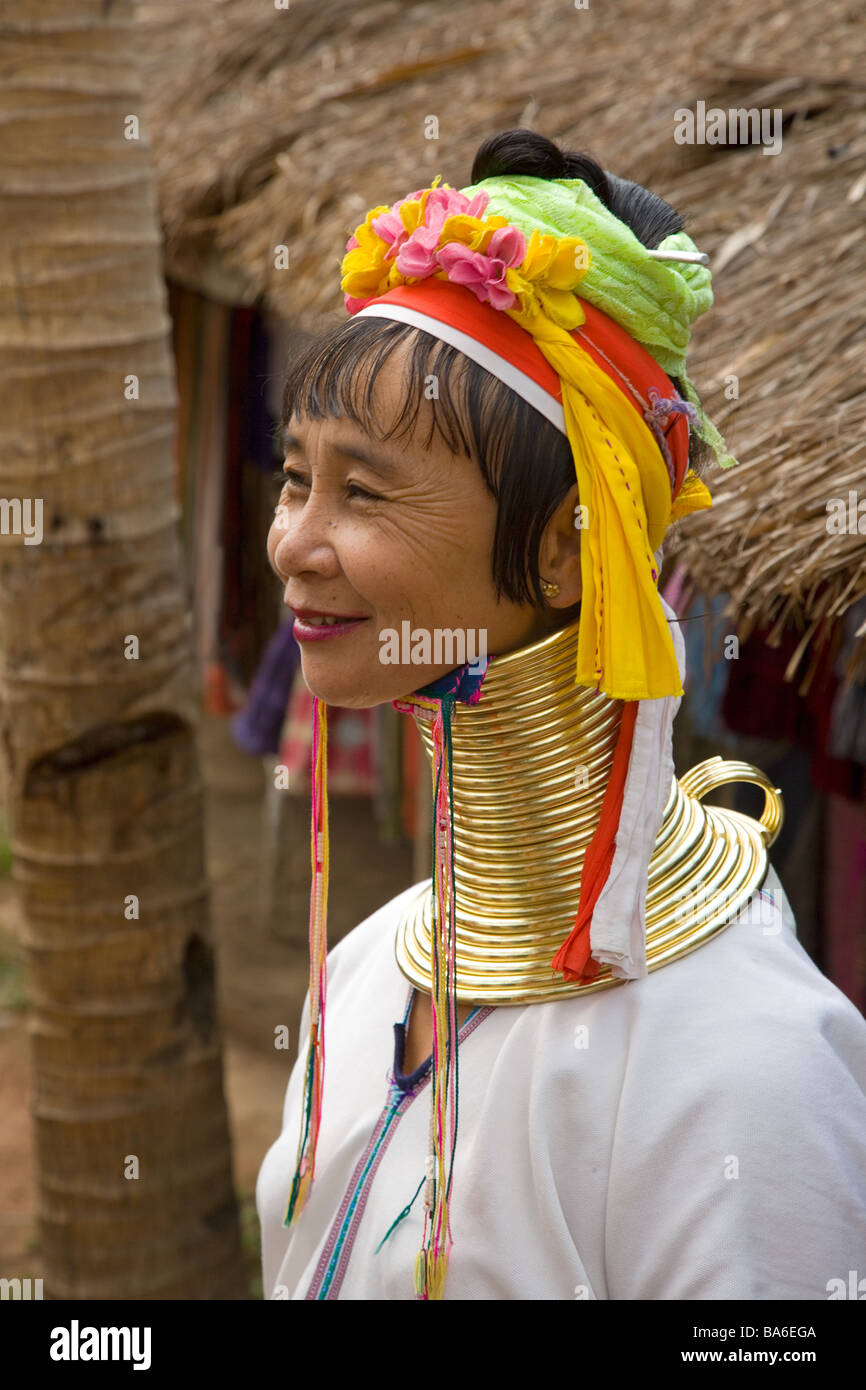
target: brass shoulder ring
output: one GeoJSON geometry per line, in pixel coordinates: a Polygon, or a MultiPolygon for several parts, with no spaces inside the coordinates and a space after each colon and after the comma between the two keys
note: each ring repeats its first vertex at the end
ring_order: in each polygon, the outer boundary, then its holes
{"type": "Polygon", "coordinates": [[[758,824],[766,847],[770,846],[776,840],[784,822],[784,806],[781,790],[773,785],[763,772],[745,761],[723,759],[717,755],[696,765],[678,779],[685,792],[699,800],[715,788],[737,781],[750,782],[762,788],[765,795],[765,804],[758,824]]]}

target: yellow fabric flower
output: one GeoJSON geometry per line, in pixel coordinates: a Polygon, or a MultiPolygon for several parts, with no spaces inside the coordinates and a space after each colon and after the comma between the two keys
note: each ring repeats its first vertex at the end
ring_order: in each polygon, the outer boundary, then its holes
{"type": "Polygon", "coordinates": [[[341,290],[354,297],[364,297],[383,292],[379,287],[386,275],[385,257],[388,247],[372,228],[371,224],[374,218],[389,211],[388,207],[380,206],[369,211],[364,222],[357,227],[352,240],[357,244],[346,252],[341,263],[341,290]]]}
{"type": "Polygon", "coordinates": [[[492,236],[497,229],[508,225],[506,219],[498,216],[483,220],[463,214],[458,214],[445,218],[439,238],[440,247],[446,244],[457,242],[474,251],[485,252],[492,236]]]}
{"type": "Polygon", "coordinates": [[[537,229],[533,229],[520,271],[526,279],[546,283],[556,290],[574,290],[586,274],[591,260],[585,241],[576,237],[555,238],[551,235],[539,233],[537,229]]]}

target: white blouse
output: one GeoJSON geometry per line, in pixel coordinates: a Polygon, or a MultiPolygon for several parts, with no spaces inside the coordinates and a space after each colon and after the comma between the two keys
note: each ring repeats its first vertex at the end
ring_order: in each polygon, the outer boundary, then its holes
{"type": "MultiPolygon", "coordinates": [[[[476,1010],[460,1032],[458,1134],[451,1207],[452,1247],[445,1284],[445,1300],[571,1300],[828,1299],[834,1281],[866,1276],[866,1019],[818,969],[797,941],[791,910],[772,868],[761,893],[761,912],[752,907],[705,945],[643,978],[570,1000],[476,1010]]],[[[296,1160],[309,1012],[304,1006],[300,1056],[287,1083],[282,1132],[263,1159],[256,1190],[266,1298],[390,1300],[414,1299],[413,1270],[423,1231],[423,1184],[429,1132],[429,1070],[405,1090],[394,1082],[396,1028],[405,1017],[412,990],[396,964],[393,942],[403,907],[427,885],[419,882],[371,915],[334,948],[328,958],[324,1100],[315,1181],[306,1206],[291,1232],[282,1225],[296,1160]]]]}

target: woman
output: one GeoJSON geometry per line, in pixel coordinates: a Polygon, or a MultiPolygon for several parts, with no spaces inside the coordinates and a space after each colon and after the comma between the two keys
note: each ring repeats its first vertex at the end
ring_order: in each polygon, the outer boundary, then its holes
{"type": "Polygon", "coordinates": [[[530,131],[510,131],[484,142],[465,190],[434,185],[370,212],[348,244],[341,280],[350,317],[294,363],[286,385],[287,477],[267,549],[295,618],[306,682],[315,697],[310,996],[302,1023],[303,1051],[288,1084],[281,1135],[265,1157],[257,1188],[266,1297],[301,1299],[603,1299],[824,1298],[861,1256],[866,1232],[866,1022],[806,956],[766,850],[782,821],[779,795],[756,769],[711,761],[676,781],[669,748],[685,670],[678,624],[657,589],[666,526],[711,499],[691,467],[705,451],[732,465],[684,370],[691,322],[712,303],[709,274],[675,211],[653,194],[530,131]],[[434,872],[361,923],[327,958],[327,706],[367,708],[388,700],[417,719],[434,774],[434,872]],[[705,791],[737,776],[760,783],[766,794],[761,822],[701,804],[705,791]]]}

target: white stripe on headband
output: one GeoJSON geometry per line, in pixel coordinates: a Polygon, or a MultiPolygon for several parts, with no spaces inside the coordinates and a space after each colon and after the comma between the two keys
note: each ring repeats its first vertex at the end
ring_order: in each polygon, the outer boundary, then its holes
{"type": "Polygon", "coordinates": [[[567,435],[562,404],[530,377],[518,369],[509,361],[452,325],[411,308],[391,303],[381,304],[374,302],[359,311],[354,317],[371,316],[393,319],[412,325],[451,345],[503,382],[538,411],[563,434],[567,435]]]}

